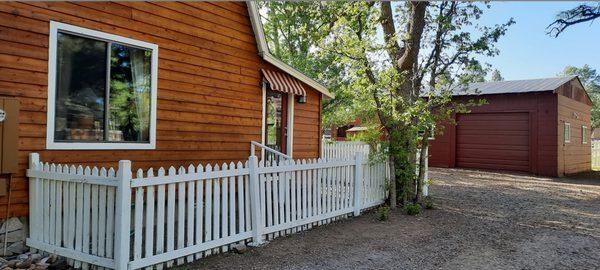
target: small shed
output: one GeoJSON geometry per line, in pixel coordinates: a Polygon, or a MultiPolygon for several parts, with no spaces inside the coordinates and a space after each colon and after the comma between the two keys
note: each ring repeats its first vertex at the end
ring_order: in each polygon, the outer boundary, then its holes
{"type": "Polygon", "coordinates": [[[475,83],[452,93],[456,101],[478,98],[486,99],[487,104],[473,108],[469,114],[454,114],[456,124],[440,123],[434,140],[430,141],[430,166],[522,171],[547,176],[561,176],[591,170],[590,124],[592,102],[579,79],[575,76],[551,78],[494,82],[475,83]]]}

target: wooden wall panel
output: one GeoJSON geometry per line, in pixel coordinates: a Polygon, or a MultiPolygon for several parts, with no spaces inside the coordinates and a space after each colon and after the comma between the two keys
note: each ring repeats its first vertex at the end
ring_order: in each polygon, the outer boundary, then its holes
{"type": "Polygon", "coordinates": [[[294,145],[293,150],[293,157],[305,159],[306,158],[318,158],[320,153],[321,133],[321,129],[320,124],[316,125],[313,123],[320,123],[321,103],[320,104],[321,94],[305,84],[303,84],[304,88],[307,89],[307,103],[301,104],[294,100],[294,136],[293,141],[294,145]]]}
{"type": "Polygon", "coordinates": [[[558,134],[557,138],[558,150],[558,174],[562,176],[591,170],[591,148],[590,139],[591,131],[590,127],[591,115],[591,107],[587,104],[562,95],[558,95],[558,115],[557,128],[558,134]],[[571,133],[570,142],[564,143],[564,122],[570,123],[571,128],[571,133]],[[582,126],[587,126],[587,143],[582,143],[582,126]]]}
{"type": "MultiPolygon", "coordinates": [[[[260,141],[262,109],[261,68],[278,69],[259,58],[245,3],[172,2],[166,3],[132,2],[1,2],[0,7],[0,95],[17,97],[22,104],[19,117],[19,149],[18,160],[20,168],[13,181],[11,215],[23,216],[27,214],[27,182],[25,176],[28,153],[39,152],[43,161],[115,167],[119,159],[132,159],[134,169],[195,163],[222,162],[248,159],[251,140],[260,141]],[[66,23],[157,44],[159,49],[157,120],[157,150],[85,150],[73,151],[45,149],[46,124],[48,37],[50,20],[66,23]]],[[[318,157],[320,137],[320,93],[305,85],[308,92],[308,104],[296,104],[295,156],[301,158],[318,157]]],[[[0,197],[0,216],[4,216],[6,197],[0,197]]]]}

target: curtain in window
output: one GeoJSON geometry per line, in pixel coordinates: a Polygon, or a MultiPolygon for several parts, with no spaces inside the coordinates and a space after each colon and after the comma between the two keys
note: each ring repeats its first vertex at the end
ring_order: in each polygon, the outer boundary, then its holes
{"type": "Polygon", "coordinates": [[[146,51],[138,49],[130,49],[132,83],[134,92],[136,112],[138,121],[138,141],[144,141],[148,139],[143,136],[148,134],[147,130],[149,126],[149,112],[146,108],[149,106],[150,80],[149,63],[147,60],[146,51]]]}

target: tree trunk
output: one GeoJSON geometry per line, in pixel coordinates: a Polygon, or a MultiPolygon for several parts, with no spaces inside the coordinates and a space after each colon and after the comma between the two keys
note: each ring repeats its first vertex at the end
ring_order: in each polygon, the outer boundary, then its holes
{"type": "Polygon", "coordinates": [[[391,209],[395,209],[397,205],[397,201],[396,178],[395,165],[394,158],[391,154],[389,157],[390,169],[390,177],[389,182],[390,180],[389,191],[389,199],[390,207],[391,209]]]}
{"type": "Polygon", "coordinates": [[[418,175],[416,183],[416,191],[414,201],[414,203],[419,203],[421,200],[422,190],[423,184],[426,179],[424,179],[425,175],[425,163],[428,144],[428,139],[430,135],[430,131],[425,131],[424,135],[423,133],[422,144],[420,149],[419,164],[419,168],[418,175]]]}

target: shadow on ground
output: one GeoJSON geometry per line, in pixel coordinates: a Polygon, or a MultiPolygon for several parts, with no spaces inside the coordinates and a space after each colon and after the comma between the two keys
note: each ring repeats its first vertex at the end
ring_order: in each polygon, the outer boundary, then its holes
{"type": "Polygon", "coordinates": [[[299,234],[279,238],[262,247],[252,249],[244,254],[228,253],[206,258],[194,263],[179,267],[183,269],[596,269],[600,267],[600,185],[574,180],[561,180],[517,174],[450,169],[432,169],[431,176],[433,184],[430,190],[438,209],[426,211],[417,217],[403,215],[397,211],[392,213],[390,220],[386,222],[377,221],[373,213],[367,213],[359,217],[316,228],[299,234]]]}

